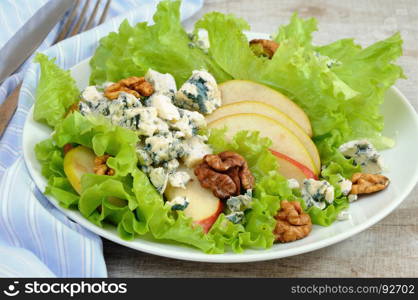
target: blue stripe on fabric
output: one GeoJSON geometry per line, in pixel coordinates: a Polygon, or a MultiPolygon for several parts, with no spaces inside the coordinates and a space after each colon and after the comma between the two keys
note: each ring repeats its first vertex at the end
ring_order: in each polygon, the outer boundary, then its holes
{"type": "MultiPolygon", "coordinates": [[[[0,277],[53,277],[107,277],[107,271],[103,256],[101,238],[70,220],[51,204],[36,187],[27,172],[22,156],[21,142],[24,122],[30,108],[34,104],[39,71],[39,65],[31,64],[29,59],[22,67],[22,71],[11,76],[0,86],[0,104],[24,77],[23,85],[21,89],[18,108],[0,142],[0,277]]],[[[101,37],[116,29],[125,17],[132,23],[145,20],[150,22],[158,1],[152,0],[129,1],[113,0],[109,16],[118,16],[102,25],[82,34],[66,40],[53,47],[47,49],[59,29],[59,24],[47,37],[38,50],[57,58],[57,64],[66,69],[92,55],[101,37]]],[[[47,0],[1,0],[0,5],[0,47],[6,43],[12,36],[47,0]]],[[[182,6],[182,15],[185,19],[195,13],[202,5],[203,0],[184,0],[182,6]]]]}

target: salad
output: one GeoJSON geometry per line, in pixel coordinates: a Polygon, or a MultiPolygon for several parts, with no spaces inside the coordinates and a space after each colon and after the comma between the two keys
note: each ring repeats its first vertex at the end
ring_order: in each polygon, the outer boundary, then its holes
{"type": "Polygon", "coordinates": [[[339,40],[327,45],[317,46],[312,43],[312,35],[317,29],[316,19],[300,19],[296,14],[269,39],[248,39],[245,31],[251,29],[243,19],[216,12],[206,14],[195,25],[194,31],[189,33],[182,27],[179,14],[180,1],[161,1],[154,16],[154,24],[140,23],[132,26],[125,20],[118,30],[103,38],[90,61],[91,70],[90,85],[79,91],[69,72],[58,68],[53,59],[39,53],[36,57],[41,69],[34,110],[34,119],[53,128],[52,136],[35,146],[36,157],[42,166],[42,173],[49,181],[44,194],[52,196],[65,208],[78,210],[86,218],[98,226],[112,225],[116,228],[121,238],[131,240],[145,235],[161,242],[175,242],[194,247],[207,253],[240,252],[247,248],[267,249],[275,243],[286,243],[305,238],[314,230],[313,225],[327,226],[350,218],[349,206],[352,201],[368,201],[364,195],[384,190],[391,180],[380,173],[386,168],[379,151],[394,146],[394,141],[381,134],[385,122],[379,110],[386,90],[404,76],[401,68],[393,63],[402,53],[402,41],[399,33],[363,49],[351,39],[339,40]]]}

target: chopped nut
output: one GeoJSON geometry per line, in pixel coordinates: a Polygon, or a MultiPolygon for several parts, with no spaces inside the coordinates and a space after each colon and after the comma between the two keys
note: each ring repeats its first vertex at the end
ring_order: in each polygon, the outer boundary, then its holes
{"type": "Polygon", "coordinates": [[[226,171],[233,167],[237,167],[235,166],[241,167],[245,162],[245,161],[242,156],[234,152],[229,151],[225,151],[225,152],[220,153],[217,155],[212,154],[208,155],[205,156],[204,159],[208,164],[210,166],[217,171],[226,171]]]}
{"type": "Polygon", "coordinates": [[[376,192],[384,189],[388,186],[390,182],[388,178],[382,175],[376,174],[354,173],[351,180],[353,184],[350,194],[368,194],[376,192]]]}
{"type": "Polygon", "coordinates": [[[213,194],[217,197],[221,199],[225,199],[232,195],[238,195],[237,191],[237,187],[232,178],[225,174],[219,173],[211,169],[207,163],[204,162],[197,166],[194,172],[196,176],[199,180],[202,187],[207,188],[212,190],[213,194]]]}
{"type": "Polygon", "coordinates": [[[106,154],[101,156],[96,156],[94,160],[94,162],[96,166],[101,165],[106,163],[108,158],[111,156],[106,154]]]}
{"type": "Polygon", "coordinates": [[[113,176],[115,173],[114,169],[110,168],[108,168],[107,173],[106,175],[111,176],[113,176]]]}
{"type": "Polygon", "coordinates": [[[93,170],[95,174],[100,175],[104,175],[113,176],[115,173],[114,169],[108,167],[106,163],[110,155],[106,154],[104,155],[95,157],[94,162],[95,166],[93,170]]]}
{"type": "Polygon", "coordinates": [[[129,93],[133,95],[137,98],[149,96],[154,92],[153,86],[148,82],[146,81],[144,77],[139,77],[134,76],[127,78],[120,80],[120,81],[109,86],[105,90],[105,96],[110,99],[113,100],[118,98],[120,92],[124,92],[129,93]]]}
{"type": "Polygon", "coordinates": [[[276,237],[276,241],[284,243],[294,241],[306,237],[311,231],[312,227],[312,223],[309,215],[303,212],[299,202],[295,201],[291,202],[285,200],[281,202],[281,208],[276,216],[277,222],[276,227],[274,233],[276,237]]]}
{"type": "Polygon", "coordinates": [[[80,101],[77,101],[77,102],[73,104],[69,107],[67,112],[66,112],[64,117],[68,116],[71,113],[75,111],[78,111],[79,109],[79,105],[80,101]]]}
{"type": "Polygon", "coordinates": [[[154,91],[153,86],[148,82],[145,81],[141,83],[134,86],[135,90],[139,92],[141,95],[146,97],[152,95],[154,91]]]}
{"type": "Polygon", "coordinates": [[[263,56],[268,58],[271,59],[280,45],[276,42],[271,40],[263,39],[254,39],[250,41],[250,47],[257,56],[263,56]]]}
{"type": "Polygon", "coordinates": [[[203,162],[196,167],[195,174],[203,187],[211,189],[214,195],[220,199],[224,199],[241,194],[242,190],[252,189],[254,182],[254,178],[249,169],[247,163],[243,157],[235,152],[225,151],[217,155],[209,154],[204,156],[203,162]]]}

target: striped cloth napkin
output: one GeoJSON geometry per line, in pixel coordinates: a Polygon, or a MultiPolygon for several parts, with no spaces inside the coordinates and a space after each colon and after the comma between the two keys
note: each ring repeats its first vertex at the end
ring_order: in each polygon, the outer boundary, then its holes
{"type": "MultiPolygon", "coordinates": [[[[5,81],[0,87],[0,104],[19,82],[24,77],[17,110],[0,142],[0,277],[107,277],[107,272],[103,255],[101,238],[68,219],[48,201],[33,183],[27,171],[22,157],[21,140],[23,125],[29,110],[33,103],[39,69],[37,65],[30,63],[31,58],[20,70],[5,81]]],[[[99,39],[111,31],[115,31],[123,20],[127,19],[131,24],[141,21],[151,21],[158,0],[113,0],[107,22],[91,30],[64,41],[48,49],[62,24],[58,24],[38,49],[51,57],[57,57],[56,62],[60,67],[67,69],[93,54],[93,50],[97,47],[99,39]]],[[[0,2],[0,48],[47,0],[5,0],[0,2]]],[[[182,0],[182,18],[188,18],[201,8],[203,0],[182,0]]]]}

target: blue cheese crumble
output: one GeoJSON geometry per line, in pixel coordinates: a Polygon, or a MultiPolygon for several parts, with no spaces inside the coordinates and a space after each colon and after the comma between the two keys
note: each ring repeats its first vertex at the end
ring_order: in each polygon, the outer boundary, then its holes
{"type": "Polygon", "coordinates": [[[213,76],[205,70],[199,70],[197,71],[193,71],[192,75],[182,86],[176,94],[174,101],[176,105],[182,108],[190,110],[198,111],[204,115],[212,113],[217,108],[221,105],[221,93],[213,76]]]}
{"type": "Polygon", "coordinates": [[[176,83],[174,78],[171,74],[165,73],[167,74],[163,74],[151,69],[149,69],[145,76],[144,76],[146,81],[150,83],[153,87],[156,94],[160,94],[171,97],[172,98],[177,90],[176,83]]]}
{"type": "Polygon", "coordinates": [[[188,199],[187,198],[182,196],[179,196],[174,198],[170,201],[165,202],[170,206],[171,206],[171,210],[178,210],[182,211],[186,209],[188,207],[189,203],[188,199]]]}
{"type": "Polygon", "coordinates": [[[354,202],[358,200],[358,195],[354,194],[350,194],[349,196],[348,194],[348,199],[350,203],[354,202]]]}
{"type": "Polygon", "coordinates": [[[225,215],[226,219],[228,219],[230,221],[235,224],[242,223],[242,222],[244,219],[244,212],[238,211],[240,212],[233,212],[229,214],[225,215]]]}
{"type": "Polygon", "coordinates": [[[314,206],[318,207],[318,208],[322,209],[326,208],[327,204],[332,204],[334,200],[334,187],[330,183],[325,180],[318,181],[313,179],[305,179],[303,183],[302,190],[302,197],[305,201],[308,208],[314,206]]]}
{"type": "Polygon", "coordinates": [[[181,171],[177,171],[179,172],[175,172],[169,175],[169,184],[174,187],[177,187],[185,189],[186,188],[186,184],[191,180],[190,176],[187,172],[181,171]]]}
{"type": "Polygon", "coordinates": [[[352,187],[352,182],[350,180],[343,178],[341,178],[337,183],[340,188],[341,192],[343,196],[347,196],[350,192],[352,187]]]}
{"type": "Polygon", "coordinates": [[[382,172],[383,167],[383,163],[382,159],[380,155],[376,150],[371,143],[366,140],[355,140],[344,144],[339,147],[339,151],[348,159],[353,159],[355,165],[360,165],[364,173],[374,174],[378,174],[382,172]]]}
{"type": "Polygon", "coordinates": [[[168,179],[168,175],[166,171],[161,167],[157,167],[159,168],[151,168],[150,172],[149,173],[149,177],[151,182],[157,190],[161,193],[163,193],[167,185],[168,179]]]}
{"type": "Polygon", "coordinates": [[[212,75],[205,71],[195,71],[178,93],[175,80],[172,75],[160,73],[150,68],[144,77],[154,87],[154,93],[150,96],[143,99],[137,98],[132,94],[120,92],[117,99],[111,100],[105,97],[103,89],[113,83],[107,82],[102,86],[89,86],[81,94],[81,100],[78,107],[81,114],[85,115],[94,114],[104,115],[113,124],[135,131],[140,138],[136,151],[141,169],[146,173],[152,183],[159,192],[163,193],[168,183],[174,187],[184,188],[191,177],[186,173],[178,171],[182,164],[192,167],[201,161],[204,155],[212,153],[212,149],[206,144],[207,137],[199,134],[207,126],[205,118],[199,111],[209,113],[220,105],[220,92],[212,75]],[[186,98],[191,101],[188,106],[187,101],[176,101],[188,93],[196,97],[186,98]]]}
{"type": "Polygon", "coordinates": [[[181,141],[173,136],[173,132],[166,132],[166,133],[154,135],[145,139],[145,149],[151,157],[154,165],[158,165],[167,161],[181,157],[184,155],[184,147],[181,141]]]}
{"type": "Polygon", "coordinates": [[[251,208],[253,200],[252,195],[252,191],[253,190],[249,189],[243,195],[233,196],[228,199],[227,199],[226,203],[227,209],[226,208],[227,213],[225,217],[233,223],[235,224],[242,223],[244,220],[244,211],[250,208],[251,208]]]}
{"type": "Polygon", "coordinates": [[[187,167],[193,167],[197,164],[201,162],[203,157],[208,154],[212,154],[212,149],[205,142],[205,138],[201,136],[194,136],[185,141],[185,154],[183,158],[183,161],[187,167]]]}
{"type": "Polygon", "coordinates": [[[149,99],[149,105],[153,107],[157,110],[157,113],[158,117],[164,120],[171,121],[176,121],[180,119],[180,115],[179,111],[177,107],[173,105],[171,100],[168,96],[161,94],[153,94],[149,99]]]}
{"type": "Polygon", "coordinates": [[[347,211],[349,210],[343,210],[340,212],[339,213],[336,218],[337,218],[337,220],[341,221],[350,220],[351,218],[351,214],[347,211]]]}

